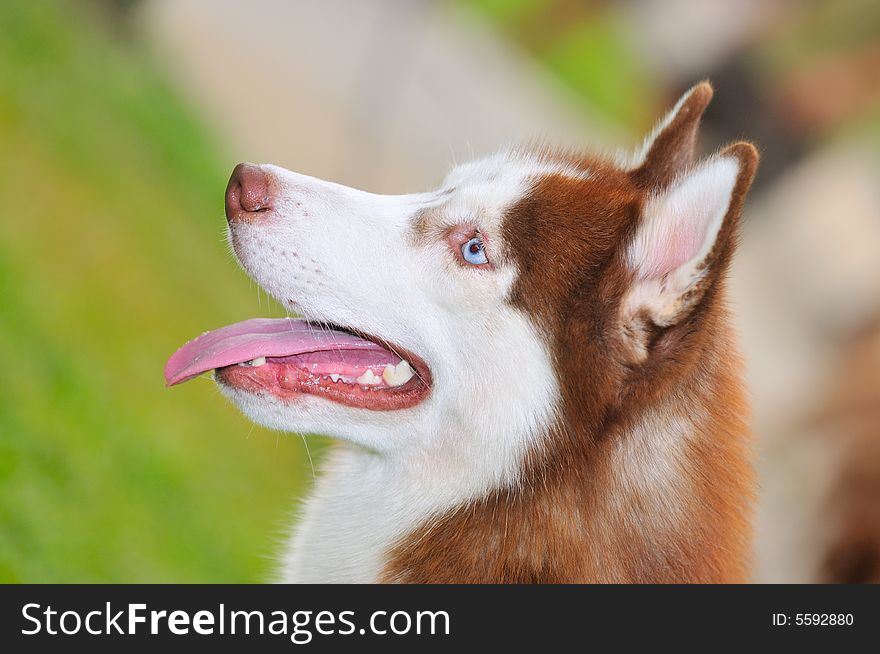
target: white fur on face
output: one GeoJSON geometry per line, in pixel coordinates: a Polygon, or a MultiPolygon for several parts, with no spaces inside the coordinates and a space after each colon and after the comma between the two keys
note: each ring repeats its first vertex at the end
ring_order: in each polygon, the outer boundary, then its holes
{"type": "Polygon", "coordinates": [[[336,451],[309,502],[283,569],[285,580],[335,581],[370,581],[376,575],[391,544],[430,517],[500,486],[515,484],[529,450],[540,445],[540,438],[553,418],[558,390],[547,346],[527,316],[506,301],[518,273],[505,255],[501,227],[506,210],[527,193],[536,177],[550,172],[583,175],[559,165],[506,153],[455,169],[436,193],[382,197],[266,165],[277,183],[272,213],[255,222],[234,224],[229,236],[244,270],[286,307],[312,320],[321,320],[366,332],[418,354],[432,370],[433,384],[429,397],[414,408],[385,412],[351,408],[310,394],[289,402],[227,388],[222,389],[252,420],[281,431],[322,433],[352,443],[336,451]],[[485,233],[493,269],[471,269],[460,264],[445,238],[414,239],[415,223],[429,209],[433,231],[464,224],[485,233]]]}

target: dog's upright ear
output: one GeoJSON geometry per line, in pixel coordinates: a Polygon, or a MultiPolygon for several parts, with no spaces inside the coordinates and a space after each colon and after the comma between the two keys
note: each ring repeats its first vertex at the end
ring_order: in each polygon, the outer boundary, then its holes
{"type": "Polygon", "coordinates": [[[651,331],[647,326],[664,329],[683,322],[725,272],[735,249],[739,219],[746,194],[756,172],[759,154],[751,144],[742,142],[729,146],[710,158],[694,165],[694,148],[700,116],[711,98],[711,87],[704,82],[687,93],[649,141],[643,155],[629,173],[635,184],[644,190],[645,196],[634,232],[626,247],[625,262],[632,276],[621,307],[624,324],[639,361],[647,356],[651,331]]]}
{"type": "Polygon", "coordinates": [[[687,92],[648,138],[628,173],[636,186],[643,190],[644,198],[634,231],[626,245],[625,263],[632,277],[621,308],[625,331],[632,339],[639,360],[647,355],[649,334],[656,332],[648,327],[667,328],[680,323],[698,306],[714,283],[725,273],[735,248],[739,218],[746,194],[756,172],[758,153],[752,144],[743,142],[732,145],[706,160],[695,164],[695,148],[700,120],[713,95],[709,82],[701,82],[687,92]]]}
{"type": "Polygon", "coordinates": [[[679,174],[693,163],[699,125],[702,117],[713,96],[713,91],[709,82],[704,81],[695,85],[681,97],[673,108],[669,111],[645,140],[642,146],[632,159],[630,175],[637,186],[645,189],[662,187],[673,181],[679,174]]]}

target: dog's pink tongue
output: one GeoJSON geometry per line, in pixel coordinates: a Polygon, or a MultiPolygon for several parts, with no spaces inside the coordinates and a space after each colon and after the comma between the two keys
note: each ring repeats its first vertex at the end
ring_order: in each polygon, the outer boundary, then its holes
{"type": "Polygon", "coordinates": [[[260,357],[282,357],[321,351],[364,350],[385,351],[382,347],[372,342],[344,332],[328,330],[300,319],[285,318],[281,319],[251,319],[208,332],[188,342],[174,353],[166,364],[164,372],[167,386],[171,386],[188,380],[210,370],[243,362],[260,357]]]}

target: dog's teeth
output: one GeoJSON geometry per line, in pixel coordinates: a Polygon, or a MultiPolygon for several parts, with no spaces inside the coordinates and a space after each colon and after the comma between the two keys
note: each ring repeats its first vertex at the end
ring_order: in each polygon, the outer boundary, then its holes
{"type": "Polygon", "coordinates": [[[250,365],[254,367],[258,367],[266,364],[266,357],[259,357],[250,361],[250,365]]]}
{"type": "Polygon", "coordinates": [[[407,361],[403,360],[396,366],[388,364],[383,371],[382,378],[388,386],[400,386],[404,384],[412,378],[413,372],[407,361]]]}
{"type": "Polygon", "coordinates": [[[362,385],[372,386],[381,383],[381,377],[376,376],[371,369],[367,369],[361,376],[357,378],[356,382],[362,385]]]}
{"type": "Polygon", "coordinates": [[[408,362],[403,360],[396,366],[395,375],[396,385],[401,385],[406,383],[412,378],[414,374],[408,362]]]}

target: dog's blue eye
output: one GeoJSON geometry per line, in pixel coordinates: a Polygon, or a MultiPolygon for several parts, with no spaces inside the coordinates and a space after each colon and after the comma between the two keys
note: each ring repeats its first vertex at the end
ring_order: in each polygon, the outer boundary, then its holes
{"type": "Polygon", "coordinates": [[[464,259],[467,263],[474,265],[479,265],[488,263],[488,259],[485,253],[483,242],[479,236],[475,236],[462,245],[461,252],[464,259]]]}

